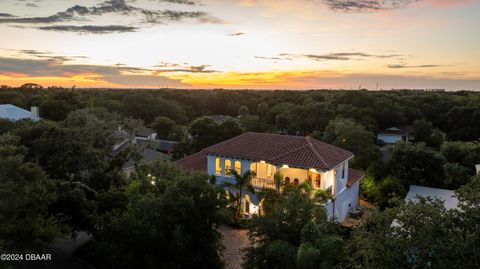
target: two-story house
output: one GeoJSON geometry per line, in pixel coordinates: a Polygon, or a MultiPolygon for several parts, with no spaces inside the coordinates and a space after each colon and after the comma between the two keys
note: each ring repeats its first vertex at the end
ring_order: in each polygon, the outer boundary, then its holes
{"type": "MultiPolygon", "coordinates": [[[[298,185],[308,181],[314,190],[324,190],[330,193],[333,198],[324,205],[330,218],[334,218],[339,222],[343,221],[358,204],[359,192],[359,181],[363,176],[362,172],[349,168],[349,161],[355,156],[351,152],[309,137],[249,132],[204,149],[200,152],[176,161],[177,165],[186,169],[206,171],[209,175],[215,175],[218,185],[227,182],[235,183],[231,171],[236,170],[240,175],[252,170],[256,175],[252,182],[256,192],[266,189],[275,189],[274,175],[278,171],[282,175],[284,183],[298,185]]],[[[245,190],[242,201],[245,214],[261,214],[262,203],[256,194],[245,190]]]]}

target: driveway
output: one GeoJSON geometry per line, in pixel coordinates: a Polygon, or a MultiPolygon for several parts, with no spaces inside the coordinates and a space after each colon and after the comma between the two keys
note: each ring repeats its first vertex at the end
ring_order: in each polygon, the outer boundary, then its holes
{"type": "Polygon", "coordinates": [[[229,227],[225,226],[219,227],[219,231],[222,235],[222,243],[225,248],[222,255],[226,263],[226,269],[240,269],[243,261],[243,256],[242,249],[246,248],[249,243],[247,234],[248,230],[242,230],[229,227]]]}

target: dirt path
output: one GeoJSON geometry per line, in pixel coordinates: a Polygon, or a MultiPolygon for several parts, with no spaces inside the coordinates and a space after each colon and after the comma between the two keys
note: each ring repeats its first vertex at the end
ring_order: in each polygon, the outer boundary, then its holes
{"type": "Polygon", "coordinates": [[[248,241],[247,230],[242,230],[236,229],[229,227],[223,226],[218,229],[220,230],[218,231],[223,235],[222,242],[225,248],[223,252],[223,257],[226,263],[226,269],[240,269],[241,267],[243,252],[242,254],[242,249],[248,246],[248,241]]]}

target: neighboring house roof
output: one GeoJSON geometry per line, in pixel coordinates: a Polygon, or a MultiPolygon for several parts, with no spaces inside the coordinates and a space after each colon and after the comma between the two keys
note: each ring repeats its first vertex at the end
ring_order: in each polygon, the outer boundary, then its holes
{"type": "Polygon", "coordinates": [[[142,138],[135,138],[135,143],[145,147],[149,147],[164,153],[169,153],[173,152],[174,146],[179,142],[167,140],[159,140],[157,139],[153,140],[142,138]]]}
{"type": "Polygon", "coordinates": [[[149,137],[153,134],[157,134],[156,133],[153,129],[146,127],[144,128],[143,128],[135,133],[136,136],[145,137],[149,137]]]}
{"type": "Polygon", "coordinates": [[[176,161],[175,163],[180,167],[186,170],[199,171],[207,172],[207,156],[206,152],[200,151],[176,161]]]}
{"type": "MultiPolygon", "coordinates": [[[[157,160],[157,159],[166,160],[170,160],[170,156],[166,154],[147,148],[140,152],[141,158],[139,162],[139,164],[150,164],[157,160]]],[[[130,158],[123,166],[123,168],[127,168],[132,167],[136,164],[133,158],[130,158]]]]}
{"type": "Polygon", "coordinates": [[[328,170],[355,155],[351,152],[309,137],[248,132],[228,140],[206,148],[202,151],[208,154],[255,160],[262,160],[277,164],[285,164],[299,167],[324,169],[328,170]]]}
{"type": "Polygon", "coordinates": [[[130,139],[130,137],[129,133],[124,130],[118,129],[116,131],[115,129],[114,136],[116,137],[126,139],[130,139]]]}
{"type": "Polygon", "coordinates": [[[163,152],[173,152],[174,146],[179,142],[167,140],[157,140],[157,146],[156,144],[157,149],[163,152]]]}
{"type": "Polygon", "coordinates": [[[6,119],[10,120],[15,121],[23,119],[30,119],[35,121],[39,119],[34,116],[33,116],[32,112],[16,106],[11,104],[3,104],[1,105],[0,106],[0,118],[6,119]]]}
{"type": "Polygon", "coordinates": [[[206,116],[212,118],[215,122],[220,123],[220,124],[226,121],[227,120],[239,121],[238,120],[238,118],[236,118],[226,115],[209,115],[211,116],[206,116]]]}
{"type": "Polygon", "coordinates": [[[402,125],[404,126],[395,127],[391,127],[386,129],[379,132],[379,134],[396,135],[409,135],[413,133],[413,127],[409,125],[402,125]]]}
{"type": "Polygon", "coordinates": [[[348,176],[347,187],[350,187],[356,182],[364,177],[364,173],[358,170],[352,169],[353,168],[349,168],[348,171],[348,176]]]}
{"type": "Polygon", "coordinates": [[[411,185],[408,193],[405,199],[407,201],[418,202],[418,196],[423,197],[430,197],[434,199],[438,199],[444,202],[445,209],[454,209],[458,208],[458,200],[455,196],[455,191],[436,188],[427,187],[415,185],[411,185]]]}

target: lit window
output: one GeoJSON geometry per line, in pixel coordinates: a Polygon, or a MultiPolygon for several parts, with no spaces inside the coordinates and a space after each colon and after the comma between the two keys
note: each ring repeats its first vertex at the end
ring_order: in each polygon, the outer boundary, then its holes
{"type": "Polygon", "coordinates": [[[239,161],[235,161],[234,164],[234,168],[237,173],[237,174],[241,175],[241,162],[239,161]]]}
{"type": "Polygon", "coordinates": [[[317,189],[320,189],[321,187],[321,174],[317,174],[315,180],[315,184],[317,189]]]}
{"type": "Polygon", "coordinates": [[[231,161],[227,159],[227,161],[226,159],[224,163],[225,165],[224,164],[225,169],[225,175],[231,175],[231,161]]]}
{"type": "Polygon", "coordinates": [[[220,158],[216,158],[215,161],[215,174],[217,175],[221,175],[221,165],[220,158]]]}
{"type": "Polygon", "coordinates": [[[267,172],[266,170],[267,177],[271,177],[273,173],[272,170],[272,165],[268,164],[267,163],[266,168],[267,172]]]}
{"type": "Polygon", "coordinates": [[[256,174],[257,170],[257,163],[251,163],[250,166],[250,170],[251,172],[255,172],[256,174]]]}

